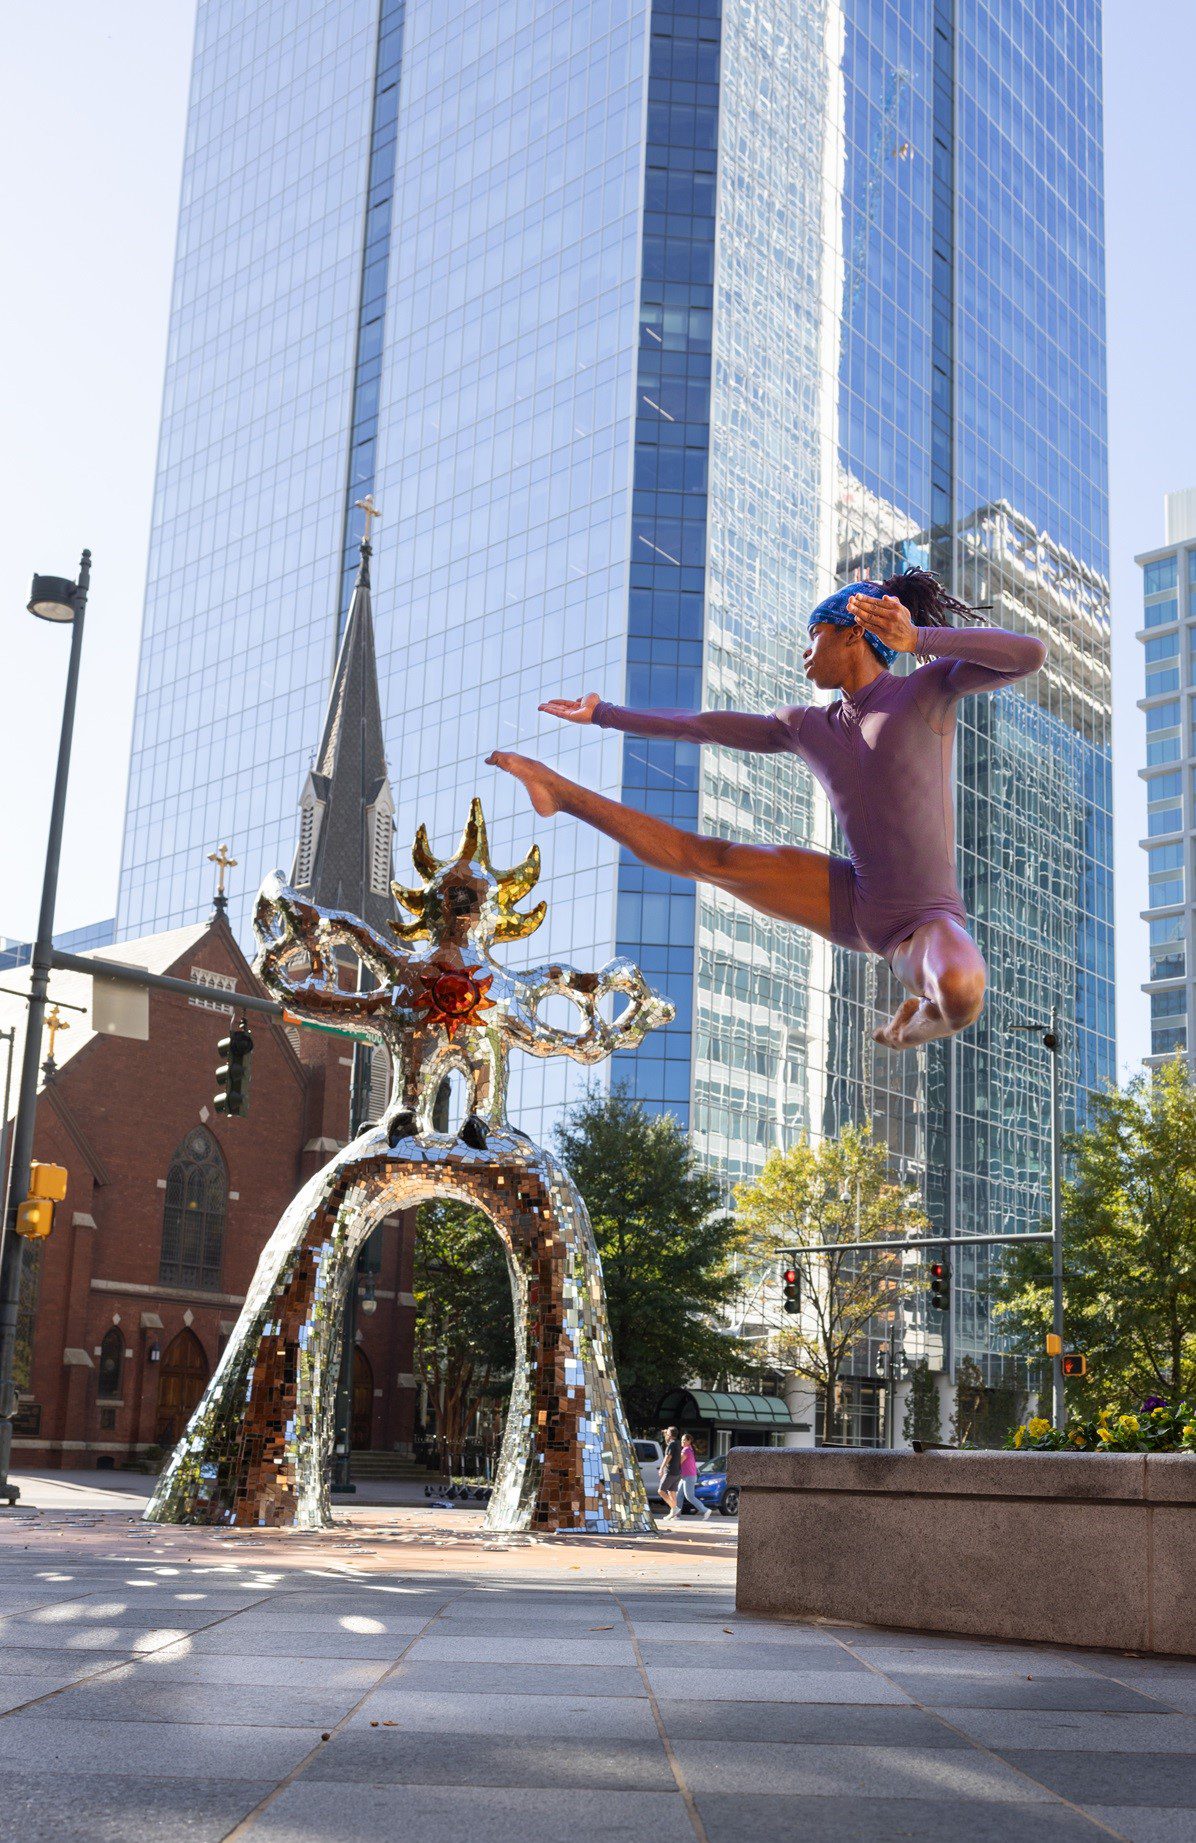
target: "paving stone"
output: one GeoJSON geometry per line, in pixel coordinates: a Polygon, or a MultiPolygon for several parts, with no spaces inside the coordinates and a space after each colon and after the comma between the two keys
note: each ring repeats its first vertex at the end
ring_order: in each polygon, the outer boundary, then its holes
{"type": "Polygon", "coordinates": [[[522,1694],[484,1694],[418,1691],[386,1679],[351,1718],[350,1728],[368,1727],[372,1721],[394,1721],[402,1731],[414,1733],[530,1734],[600,1739],[617,1738],[653,1739],[659,1736],[652,1710],[647,1698],[564,1695],[556,1697],[522,1694]]]}
{"type": "Polygon", "coordinates": [[[1168,1713],[1164,1704],[1121,1684],[1099,1677],[1034,1677],[1029,1679],[1015,1675],[1000,1675],[987,1679],[972,1675],[920,1673],[894,1673],[881,1681],[891,1680],[917,1702],[949,1712],[954,1707],[980,1708],[1104,1710],[1129,1713],[1168,1713]]]}
{"type": "Polygon", "coordinates": [[[294,1612],[273,1607],[258,1608],[221,1619],[220,1630],[242,1636],[246,1634],[296,1634],[336,1636],[346,1632],[359,1636],[397,1636],[403,1643],[423,1631],[435,1615],[424,1617],[395,1612],[353,1599],[337,1612],[294,1612]]]}
{"type": "Polygon", "coordinates": [[[1028,1802],[933,1799],[700,1795],[695,1801],[710,1843],[879,1843],[1011,1843],[1097,1843],[1104,1834],[1090,1821],[1062,1806],[1028,1802]]]}
{"type": "Polygon", "coordinates": [[[34,1648],[0,1652],[0,1689],[27,1677],[52,1676],[75,1679],[100,1672],[114,1665],[128,1663],[132,1654],[127,1651],[100,1652],[95,1650],[73,1650],[69,1651],[34,1648]]]}
{"type": "MultiPolygon", "coordinates": [[[[186,1643],[139,1660],[128,1668],[138,1680],[148,1683],[185,1683],[239,1686],[284,1686],[310,1680],[312,1660],[297,1661],[291,1656],[229,1655],[199,1655],[186,1643]]],[[[336,1691],[356,1688],[359,1694],[383,1677],[390,1666],[386,1660],[319,1658],[318,1663],[318,1683],[336,1691]]]]}
{"type": "Polygon", "coordinates": [[[547,1636],[542,1626],[538,1635],[532,1636],[522,1631],[509,1637],[468,1634],[460,1637],[444,1634],[438,1629],[416,1641],[408,1655],[412,1663],[437,1662],[531,1665],[544,1664],[569,1667],[597,1665],[635,1666],[633,1645],[620,1620],[620,1630],[607,1635],[574,1636],[573,1626],[547,1636]]]}
{"type": "Polygon", "coordinates": [[[1162,1752],[1136,1753],[1077,1750],[1021,1750],[1001,1748],[999,1754],[1066,1798],[1085,1804],[1156,1806],[1191,1808],[1192,1833],[1196,1836],[1196,1757],[1162,1752]]]}
{"type": "Polygon", "coordinates": [[[717,1702],[659,1700],[658,1707],[670,1740],[748,1741],[811,1744],[969,1748],[970,1742],[932,1714],[909,1706],[825,1705],[803,1703],[717,1702]]]}
{"type": "Polygon", "coordinates": [[[653,1666],[647,1671],[654,1694],[672,1700],[797,1702],[899,1704],[911,1700],[899,1687],[868,1670],[764,1669],[741,1671],[653,1666]]]}
{"type": "Polygon", "coordinates": [[[854,1745],[786,1745],[758,1742],[676,1741],[672,1744],[684,1778],[695,1797],[704,1792],[834,1797],[911,1798],[941,1797],[1029,1802],[1047,1799],[1050,1795],[1028,1784],[1023,1775],[973,1749],[854,1745]]]}
{"type": "Polygon", "coordinates": [[[796,1628],[772,1622],[740,1620],[732,1614],[724,1618],[697,1620],[664,1620],[637,1618],[633,1620],[633,1628],[641,1644],[698,1644],[729,1648],[746,1643],[764,1644],[795,1652],[817,1650],[821,1653],[841,1653],[842,1649],[836,1640],[812,1627],[805,1626],[796,1628]]]}
{"type": "Polygon", "coordinates": [[[816,1646],[791,1649],[785,1646],[748,1640],[726,1641],[725,1646],[703,1645],[688,1659],[675,1644],[644,1640],[640,1636],[640,1649],[645,1666],[679,1668],[693,1667],[737,1673],[759,1669],[810,1671],[824,1673],[865,1674],[859,1661],[840,1649],[824,1649],[816,1646]]]}
{"type": "Polygon", "coordinates": [[[1128,1843],[1191,1843],[1194,1831],[1192,1809],[1121,1806],[1097,1806],[1085,1804],[1084,1809],[1094,1818],[1106,1824],[1128,1843]]]}
{"type": "Polygon", "coordinates": [[[334,1736],[305,1769],[304,1780],[342,1780],[358,1783],[456,1785],[671,1791],[675,1783],[659,1737],[637,1739],[506,1733],[500,1737],[446,1732],[432,1734],[354,1726],[334,1736]]]}
{"type": "Polygon", "coordinates": [[[333,1838],[339,1843],[462,1843],[462,1839],[484,1839],[484,1843],[576,1843],[588,1830],[603,1843],[694,1843],[694,1831],[682,1798],[675,1792],[602,1792],[599,1799],[574,1790],[411,1786],[397,1799],[392,1786],[357,1785],[350,1801],[341,1782],[314,1782],[307,1773],[277,1796],[254,1821],[248,1836],[270,1843],[314,1843],[314,1839],[333,1838]]]}
{"type": "Polygon", "coordinates": [[[991,1652],[971,1647],[899,1650],[893,1647],[873,1647],[858,1645],[843,1654],[856,1656],[876,1668],[894,1675],[922,1674],[976,1676],[991,1679],[1002,1676],[1068,1678],[1089,1678],[1093,1673],[1084,1667],[1053,1655],[1044,1656],[1033,1651],[1009,1651],[991,1652]]]}
{"type": "Polygon", "coordinates": [[[967,1708],[950,1710],[949,1721],[980,1744],[993,1750],[1026,1749],[1160,1752],[1196,1755],[1196,1718],[1181,1714],[1118,1714],[1113,1712],[1040,1710],[1033,1712],[967,1708]]]}
{"type": "Polygon", "coordinates": [[[140,1721],[66,1720],[34,1710],[28,1714],[12,1715],[0,1720],[0,1769],[58,1775],[103,1772],[141,1776],[271,1780],[276,1782],[290,1772],[319,1740],[319,1730],[169,1724],[140,1721]]]}
{"type": "Polygon", "coordinates": [[[443,1618],[454,1623],[483,1619],[490,1621],[509,1619],[535,1623],[543,1630],[546,1625],[588,1625],[622,1620],[619,1609],[611,1597],[583,1601],[545,1594],[507,1597],[479,1594],[455,1600],[445,1606],[443,1618]]]}
{"type": "Polygon", "coordinates": [[[321,1681],[290,1682],[271,1686],[230,1684],[226,1679],[213,1683],[157,1681],[127,1672],[116,1672],[97,1680],[71,1686],[38,1711],[59,1720],[197,1723],[212,1726],[301,1728],[312,1732],[329,1728],[346,1716],[368,1686],[333,1689],[321,1681]]]}
{"type": "Polygon", "coordinates": [[[45,1774],[4,1770],[0,1772],[0,1835],[27,1843],[131,1843],[131,1839],[170,1839],[172,1843],[216,1843],[273,1789],[273,1781],[150,1778],[134,1774],[74,1773],[56,1782],[49,1797],[45,1774]]]}
{"type": "Polygon", "coordinates": [[[455,1664],[440,1662],[415,1663],[404,1660],[387,1681],[395,1686],[406,1685],[422,1690],[488,1694],[521,1693],[537,1696],[567,1696],[578,1694],[589,1696],[642,1697],[647,1694],[638,1668],[600,1665],[568,1667],[548,1665],[455,1664]]]}
{"type": "Polygon", "coordinates": [[[190,1642],[198,1655],[217,1656],[249,1655],[289,1657],[297,1662],[341,1658],[394,1661],[413,1640],[415,1634],[358,1632],[338,1628],[313,1631],[303,1626],[268,1629],[243,1626],[232,1622],[197,1632],[190,1642]]]}

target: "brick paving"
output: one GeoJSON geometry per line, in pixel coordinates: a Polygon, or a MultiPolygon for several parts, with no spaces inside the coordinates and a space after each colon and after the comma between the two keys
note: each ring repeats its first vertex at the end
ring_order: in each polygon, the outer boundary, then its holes
{"type": "Polygon", "coordinates": [[[734,1525],[721,1521],[644,1540],[484,1538],[476,1514],[415,1509],[349,1511],[323,1536],[152,1529],[100,1492],[83,1508],[0,1512],[0,1837],[31,1843],[155,1838],[420,1843],[573,1843],[586,1836],[632,1843],[838,1843],[902,1837],[925,1843],[1061,1843],[1112,1836],[1138,1843],[1189,1843],[1196,1834],[1196,1663],[737,1616],[733,1605],[734,1525]]]}

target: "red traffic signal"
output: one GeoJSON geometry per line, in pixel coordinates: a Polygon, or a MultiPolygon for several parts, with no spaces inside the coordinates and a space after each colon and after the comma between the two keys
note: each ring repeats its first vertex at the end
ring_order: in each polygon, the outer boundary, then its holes
{"type": "Polygon", "coordinates": [[[929,1303],[932,1309],[942,1312],[948,1311],[950,1303],[950,1285],[951,1271],[949,1265],[943,1261],[936,1261],[929,1264],[929,1303]]]}
{"type": "Polygon", "coordinates": [[[790,1265],[784,1268],[782,1274],[782,1287],[783,1309],[786,1313],[793,1314],[800,1312],[800,1275],[796,1266],[790,1265]]]}
{"type": "Polygon", "coordinates": [[[1087,1364],[1086,1355],[1078,1352],[1072,1352],[1061,1355],[1061,1369],[1063,1377],[1084,1377],[1087,1373],[1087,1364]]]}

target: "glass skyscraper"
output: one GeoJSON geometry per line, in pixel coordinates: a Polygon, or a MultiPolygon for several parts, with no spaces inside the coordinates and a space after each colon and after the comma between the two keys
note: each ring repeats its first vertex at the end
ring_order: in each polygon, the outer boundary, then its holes
{"type": "MultiPolygon", "coordinates": [[[[677,1004],[677,1019],[614,1069],[650,1106],[675,1112],[730,1182],[757,1169],[770,1146],[870,1116],[943,1225],[986,1233],[1036,1225],[1048,1184],[1046,1055],[1022,1025],[1061,1009],[1067,1109],[1114,1069],[1099,0],[332,0],[312,8],[200,0],[119,916],[125,935],[189,919],[204,902],[206,850],[228,836],[249,878],[293,856],[297,801],[324,706],[362,491],[379,502],[374,604],[400,864],[419,819],[446,845],[481,792],[497,860],[541,834],[549,912],[537,953],[590,965],[629,952],[677,1004]],[[634,704],[762,708],[801,700],[805,614],[838,581],[926,561],[996,623],[1041,634],[1051,655],[1035,681],[966,705],[958,752],[960,880],[993,976],[986,1014],[956,1045],[898,1058],[871,1042],[875,1014],[896,1002],[884,967],[642,867],[572,821],[535,822],[519,789],[481,764],[494,745],[537,754],[599,790],[707,832],[836,848],[827,804],[800,763],[554,725],[535,712],[545,695],[593,691],[634,704]]],[[[531,1064],[514,1099],[528,1129],[543,1132],[585,1073],[531,1064]]],[[[957,1266],[960,1345],[990,1361],[979,1254],[957,1266]]]]}

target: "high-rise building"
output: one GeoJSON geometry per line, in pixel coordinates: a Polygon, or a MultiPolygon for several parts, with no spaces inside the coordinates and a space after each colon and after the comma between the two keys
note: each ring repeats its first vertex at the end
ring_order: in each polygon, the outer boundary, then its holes
{"type": "MultiPolygon", "coordinates": [[[[945,1226],[991,1233],[1037,1225],[1047,1189],[1047,1057],[1025,1025],[1060,1007],[1067,1110],[1113,1067],[1100,0],[332,0],[320,7],[200,0],[120,903],[122,932],[166,926],[197,911],[204,845],[231,836],[245,865],[291,861],[294,799],[317,728],[355,562],[355,501],[369,488],[380,506],[374,612],[400,860],[418,819],[449,841],[478,790],[499,849],[516,856],[540,833],[550,911],[538,951],[585,961],[629,951],[677,1004],[676,1022],[615,1071],[650,1105],[675,1111],[731,1181],[756,1170],[770,1145],[871,1115],[945,1226]],[[1030,684],[967,704],[958,753],[961,883],[993,975],[985,1017],[954,1046],[897,1058],[871,1042],[875,1013],[894,1004],[886,969],[637,864],[573,822],[535,823],[518,788],[481,765],[493,745],[537,753],[591,786],[707,832],[833,847],[827,803],[800,764],[553,725],[535,711],[544,696],[592,690],[636,704],[765,708],[801,699],[805,614],[838,580],[926,561],[993,620],[1046,638],[1049,664],[1030,684]]],[[[956,1265],[958,1344],[989,1360],[982,1254],[956,1265]]],[[[543,1063],[524,1074],[515,1106],[541,1132],[584,1075],[543,1063]]]]}
{"type": "Polygon", "coordinates": [[[1139,707],[1144,713],[1146,737],[1145,766],[1140,772],[1146,786],[1148,891],[1149,968],[1143,990],[1149,994],[1151,1015],[1151,1065],[1194,1047],[1189,979],[1196,973],[1191,895],[1187,885],[1196,830],[1196,746],[1192,709],[1184,711],[1185,695],[1196,683],[1196,488],[1165,496],[1165,544],[1136,558],[1143,571],[1144,612],[1138,636],[1144,647],[1145,683],[1139,707]]]}

